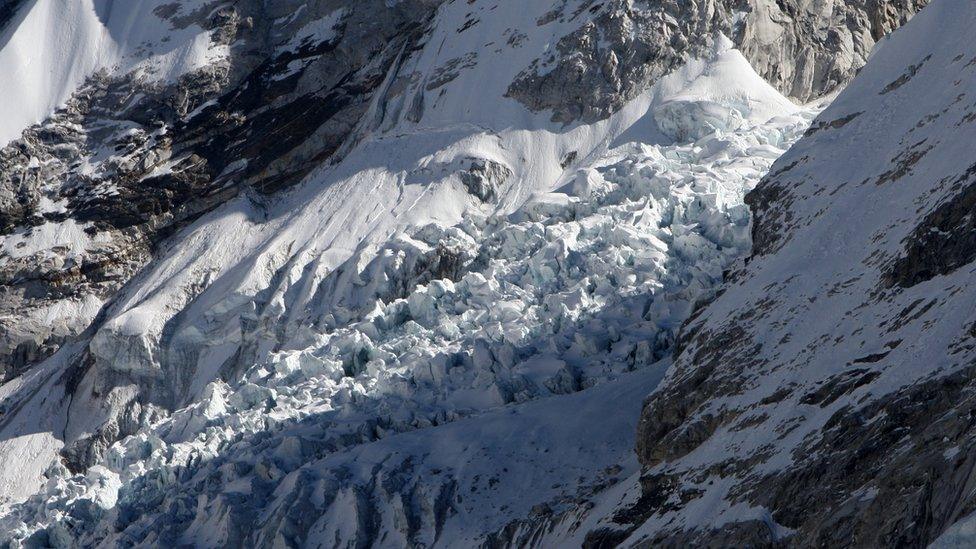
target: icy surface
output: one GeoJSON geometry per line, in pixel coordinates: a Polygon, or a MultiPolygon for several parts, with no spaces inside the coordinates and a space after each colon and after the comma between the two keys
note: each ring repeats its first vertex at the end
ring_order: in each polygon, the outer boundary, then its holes
{"type": "Polygon", "coordinates": [[[716,40],[715,50],[711,58],[693,61],[678,71],[679,75],[696,75],[692,78],[669,78],[662,86],[661,100],[655,109],[654,115],[658,128],[671,139],[678,141],[697,140],[717,130],[734,131],[751,120],[766,120],[771,117],[794,112],[797,108],[753,71],[744,71],[743,66],[748,64],[742,55],[726,37],[719,35],[716,40]]]}
{"type": "MultiPolygon", "coordinates": [[[[613,484],[637,471],[631,448],[636,410],[663,373],[676,331],[698,301],[709,296],[732,263],[750,249],[750,217],[742,197],[806,128],[818,108],[797,108],[759,81],[740,55],[724,46],[710,59],[688,65],[638,102],[635,108],[655,115],[635,118],[632,131],[652,138],[620,145],[592,158],[549,191],[532,181],[517,180],[519,206],[507,212],[451,205],[455,191],[440,190],[440,206],[456,224],[414,218],[387,238],[349,251],[288,248],[294,258],[285,282],[267,301],[276,314],[269,329],[288,331],[284,347],[257,340],[259,358],[230,382],[215,381],[217,368],[241,345],[239,332],[209,338],[183,394],[190,402],[171,414],[151,413],[139,432],[113,445],[99,465],[78,476],[54,465],[40,494],[8,510],[0,526],[6,539],[120,543],[124,540],[215,545],[243,539],[267,543],[290,528],[275,514],[295,502],[322,519],[298,534],[324,540],[363,540],[356,494],[370,485],[382,463],[388,476],[408,466],[428,471],[423,491],[434,509],[438,492],[453,481],[469,492],[493,478],[484,495],[451,502],[451,513],[417,519],[425,526],[408,529],[392,515],[379,520],[391,540],[447,544],[479,539],[530,513],[533,506],[613,484]],[[326,273],[313,296],[303,274],[317,268],[326,273]],[[672,144],[655,130],[671,123],[685,128],[672,144]],[[333,263],[333,269],[298,264],[314,253],[333,263]],[[535,452],[546,459],[519,460],[511,452],[535,452]],[[300,312],[290,310],[301,293],[306,304],[300,312]],[[724,117],[699,116],[701,106],[724,117]]],[[[91,342],[92,355],[120,371],[157,375],[153,333],[161,312],[179,310],[184,304],[150,292],[105,327],[91,342]]],[[[206,232],[192,232],[167,273],[169,285],[200,259],[197,249],[214,256],[255,246],[247,210],[211,219],[206,232]]],[[[198,300],[186,310],[214,323],[264,286],[271,271],[255,264],[233,292],[198,300]]],[[[312,219],[297,215],[271,226],[280,241],[296,238],[312,219]]],[[[395,513],[395,487],[389,501],[374,497],[375,513],[395,513]]],[[[200,326],[175,337],[203,339],[200,326]]],[[[437,156],[426,161],[428,174],[438,170],[437,156]]],[[[339,200],[342,209],[360,204],[339,200]]]]}

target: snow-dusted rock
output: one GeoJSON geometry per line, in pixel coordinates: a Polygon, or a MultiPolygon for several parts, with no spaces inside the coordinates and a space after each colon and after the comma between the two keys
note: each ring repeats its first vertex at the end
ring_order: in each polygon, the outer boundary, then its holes
{"type": "Polygon", "coordinates": [[[976,135],[976,48],[969,36],[976,21],[976,5],[967,0],[938,0],[881,45],[868,65],[746,199],[755,212],[754,249],[747,265],[736,271],[721,296],[704,308],[680,335],[674,367],[644,407],[636,447],[644,466],[643,493],[601,535],[654,545],[925,546],[945,534],[940,543],[970,544],[974,442],[972,426],[973,360],[972,301],[974,248],[972,208],[976,177],[971,146],[976,135]]]}
{"type": "MultiPolygon", "coordinates": [[[[629,387],[618,405],[637,408],[637,387],[650,387],[658,379],[677,329],[698,301],[709,297],[727,269],[750,248],[748,213],[742,200],[781,150],[806,129],[817,108],[800,109],[781,99],[779,116],[767,120],[716,94],[711,99],[737,111],[744,124],[733,132],[701,128],[702,139],[662,145],[630,143],[606,152],[572,177],[568,192],[534,192],[509,216],[472,210],[454,227],[428,224],[410,228],[377,248],[365,248],[325,277],[320,285],[333,293],[311,321],[228,381],[210,381],[190,403],[165,417],[153,417],[103,452],[99,464],[120,480],[116,485],[65,471],[52,472],[45,491],[11,510],[2,523],[13,539],[56,539],[64,521],[71,520],[84,543],[115,543],[123,537],[154,543],[261,543],[283,534],[312,539],[336,536],[353,544],[385,536],[408,543],[455,542],[501,536],[508,523],[528,517],[533,504],[571,514],[585,513],[585,493],[600,493],[623,479],[604,472],[625,461],[634,472],[627,445],[615,443],[573,467],[581,476],[566,485],[565,470],[539,462],[525,465],[543,490],[522,502],[509,496],[512,463],[490,459],[470,476],[443,464],[517,451],[496,434],[478,440],[483,453],[473,454],[468,444],[429,453],[462,430],[478,433],[534,401],[532,415],[564,417],[567,394],[599,395],[629,387]],[[459,483],[482,483],[507,509],[483,508],[460,496],[459,483]],[[117,498],[109,514],[69,520],[94,498],[117,498]],[[362,452],[377,456],[392,452],[381,469],[361,469],[362,452]],[[253,512],[270,518],[259,523],[240,520],[253,512]],[[285,517],[284,511],[310,514],[308,520],[285,517]],[[388,517],[389,512],[414,517],[407,522],[388,517]],[[416,451],[400,452],[403,439],[416,451]],[[465,428],[447,426],[464,419],[465,428]],[[194,523],[187,533],[178,524],[194,523]]],[[[124,333],[112,320],[91,341],[92,354],[122,369],[129,364],[154,364],[153,360],[107,356],[110,347],[128,348],[104,335],[124,333]]],[[[703,93],[702,74],[717,86],[709,59],[659,85],[662,98],[681,86],[703,93]]],[[[754,76],[740,55],[738,70],[724,72],[728,89],[754,76]]],[[[633,422],[617,418],[603,436],[629,440],[633,422]]],[[[539,446],[538,453],[565,453],[565,448],[539,446]]],[[[579,396],[592,407],[600,396],[579,396]]],[[[536,425],[560,434],[566,427],[536,425]]],[[[607,419],[594,416],[594,429],[607,419]]]]}
{"type": "Polygon", "coordinates": [[[604,118],[641,93],[647,85],[681,65],[688,58],[700,57],[713,46],[715,36],[728,35],[759,73],[782,93],[805,102],[833,91],[851,79],[867,59],[875,43],[927,4],[928,0],[822,2],[818,0],[613,0],[605,2],[555,2],[551,11],[537,21],[538,26],[580,21],[574,31],[561,37],[553,50],[537,57],[512,84],[507,93],[533,110],[552,110],[552,120],[567,124],[578,121],[591,122],[604,118]]]}

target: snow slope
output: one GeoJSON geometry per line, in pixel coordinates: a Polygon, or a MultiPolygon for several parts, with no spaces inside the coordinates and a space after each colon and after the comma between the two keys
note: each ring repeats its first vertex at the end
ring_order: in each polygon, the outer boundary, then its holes
{"type": "MultiPolygon", "coordinates": [[[[966,0],[938,0],[881,45],[856,79],[817,120],[805,137],[775,164],[769,176],[746,198],[755,213],[754,250],[746,266],[736,271],[728,288],[683,331],[674,367],[643,411],[637,449],[644,466],[644,498],[632,503],[630,524],[609,525],[631,543],[750,545],[780,543],[823,546],[924,546],[972,510],[974,438],[971,426],[973,379],[973,242],[972,199],[976,182],[972,145],[976,132],[976,48],[971,40],[976,4],[966,0]]],[[[972,527],[960,526],[952,536],[961,536],[972,527]]]]}
{"type": "MultiPolygon", "coordinates": [[[[10,22],[0,32],[0,95],[5,99],[0,106],[0,147],[18,137],[26,127],[44,120],[66,101],[85,80],[99,71],[126,73],[138,68],[148,78],[170,80],[184,73],[214,61],[219,53],[211,48],[210,37],[198,25],[176,30],[153,15],[153,11],[166,4],[165,0],[31,0],[20,7],[10,22]]],[[[186,6],[191,9],[205,3],[200,0],[186,6]]]]}
{"type": "MultiPolygon", "coordinates": [[[[137,432],[111,444],[86,473],[73,474],[60,465],[16,472],[23,479],[47,479],[39,494],[7,509],[2,529],[9,538],[52,542],[73,536],[87,543],[271,543],[283,535],[363,543],[378,537],[447,545],[486,537],[539,508],[576,512],[580,490],[601,491],[636,471],[628,443],[634,426],[629,413],[660,376],[677,327],[722,279],[723,271],[750,248],[748,211],[742,197],[809,124],[817,107],[799,109],[758,78],[740,53],[719,36],[711,54],[680,69],[603,123],[563,127],[528,112],[483,79],[486,74],[514,74],[519,68],[508,55],[490,54],[449,81],[416,122],[386,103],[340,162],[313,173],[301,187],[273,199],[246,194],[200,219],[176,237],[114,303],[88,345],[92,363],[66,409],[48,379],[68,350],[57,355],[36,378],[23,380],[18,395],[37,387],[19,414],[67,419],[54,427],[68,441],[101,440],[106,417],[116,426],[133,421],[137,432]],[[513,437],[536,440],[539,455],[561,455],[564,461],[536,460],[508,469],[513,437]],[[581,448],[567,442],[588,432],[596,436],[581,448]],[[523,498],[523,478],[534,482],[533,498],[523,498]],[[493,508],[466,494],[483,489],[493,508]],[[591,410],[567,425],[568,410],[591,410]],[[415,476],[416,466],[440,472],[415,476]],[[378,490],[376,497],[363,500],[363,490],[378,490]]],[[[457,34],[469,7],[450,4],[442,8],[434,38],[407,63],[437,67],[437,51],[472,52],[530,14],[505,13],[457,34]]],[[[35,444],[55,453],[60,445],[42,432],[12,437],[23,426],[6,424],[0,450],[13,454],[35,444]]],[[[521,43],[545,41],[547,31],[537,29],[521,43]]],[[[416,103],[409,93],[396,101],[416,103]]]]}

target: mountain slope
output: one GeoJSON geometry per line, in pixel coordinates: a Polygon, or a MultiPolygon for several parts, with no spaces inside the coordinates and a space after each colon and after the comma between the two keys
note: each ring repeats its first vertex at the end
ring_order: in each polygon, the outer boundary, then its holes
{"type": "MultiPolygon", "coordinates": [[[[639,123],[651,135],[678,127],[698,140],[658,145],[629,143],[606,152],[559,192],[536,194],[509,217],[469,213],[466,220],[449,229],[430,224],[398,235],[378,249],[360,253],[323,282],[334,305],[314,296],[308,299],[329,314],[312,326],[279,336],[286,344],[223,380],[185,365],[171,375],[196,376],[186,386],[199,393],[172,413],[141,404],[110,425],[141,421],[137,432],[97,454],[101,432],[61,452],[74,472],[54,466],[40,495],[11,510],[2,527],[16,538],[42,540],[69,534],[92,544],[137,539],[155,543],[266,544],[284,535],[362,545],[380,539],[451,545],[493,539],[499,543],[522,544],[550,522],[563,524],[557,535],[581,539],[586,531],[569,527],[566,517],[587,513],[586,502],[637,471],[629,446],[641,397],[660,379],[676,329],[696,301],[715,287],[731,260],[749,249],[748,214],[741,201],[778,155],[807,127],[816,108],[797,108],[760,79],[728,41],[719,40],[713,53],[661,80],[638,105],[651,112],[639,123]],[[555,424],[574,404],[586,407],[566,425],[555,424]],[[527,497],[516,488],[530,478],[536,488],[527,497]],[[517,467],[520,452],[538,456],[517,467]],[[537,524],[518,523],[531,514],[537,524]]],[[[90,347],[105,360],[129,358],[97,334],[90,347]]],[[[69,420],[93,409],[79,394],[68,413],[69,420]]],[[[207,325],[187,314],[181,319],[204,330],[207,325]]],[[[203,343],[217,348],[227,342],[212,336],[203,343]]]]}
{"type": "MultiPolygon", "coordinates": [[[[513,10],[488,0],[153,2],[124,7],[107,0],[85,0],[71,22],[54,17],[57,0],[23,2],[3,31],[24,44],[42,28],[75,37],[90,63],[67,70],[56,51],[46,52],[60,81],[10,132],[60,106],[0,151],[0,354],[3,373],[0,457],[19,466],[0,470],[0,494],[10,537],[41,542],[81,535],[91,543],[153,538],[152,524],[168,524],[165,542],[229,543],[235,536],[268,543],[277,536],[308,535],[307,507],[283,505],[295,478],[367,452],[394,452],[384,439],[409,431],[431,431],[430,438],[406,434],[422,462],[424,444],[460,437],[447,423],[493,417],[540,399],[563,411],[555,395],[594,390],[636,370],[634,383],[649,390],[672,348],[675,330],[750,244],[742,196],[807,125],[816,107],[798,108],[761,78],[800,98],[819,96],[848,80],[877,39],[925,3],[840,3],[827,10],[818,2],[532,1],[513,10]],[[176,539],[189,522],[224,521],[219,539],[176,539]],[[227,511],[216,516],[190,511],[196,495],[227,511]],[[159,40],[132,43],[145,27],[159,40]]],[[[448,524],[438,500],[442,485],[380,484],[388,500],[355,496],[385,476],[404,477],[396,459],[389,470],[366,471],[327,485],[343,498],[313,501],[315,511],[364,516],[340,535],[354,543],[373,538],[377,516],[392,513],[383,533],[426,542],[448,525],[461,537],[488,537],[464,514],[448,524]]],[[[568,498],[614,462],[636,467],[619,444],[582,466],[581,480],[538,497],[568,498]]],[[[503,515],[512,528],[492,540],[516,543],[557,514],[537,511],[534,526],[515,507],[503,515]]],[[[0,69],[19,75],[18,57],[9,54],[0,69]]],[[[27,72],[15,89],[30,89],[40,77],[27,72]]],[[[617,417],[613,433],[629,432],[633,425],[617,417]]]]}
{"type": "MultiPolygon", "coordinates": [[[[822,11],[815,2],[650,2],[537,1],[520,13],[508,13],[490,2],[445,6],[434,0],[349,2],[295,0],[264,2],[83,0],[65,11],[62,0],[5,3],[10,19],[0,31],[0,63],[7,98],[25,98],[0,104],[1,142],[23,135],[0,152],[0,230],[4,239],[0,309],[0,369],[8,379],[46,358],[91,324],[100,308],[156,255],[157,248],[179,229],[248,188],[259,196],[295,185],[321,163],[340,160],[368,135],[440,135],[445,144],[488,130],[545,128],[544,119],[557,119],[556,129],[573,122],[604,120],[689,56],[702,56],[716,31],[730,35],[754,66],[781,89],[803,99],[825,93],[847,80],[865,59],[875,39],[908,18],[925,1],[843,3],[822,11]],[[57,34],[64,47],[36,38],[57,34]],[[33,120],[47,122],[24,129],[33,120]]],[[[560,151],[545,147],[559,158],[524,158],[540,188],[550,186],[570,152],[582,161],[585,146],[567,145],[560,151]]],[[[590,135],[597,141],[622,129],[604,125],[590,135]]],[[[518,193],[502,206],[510,209],[527,194],[518,193]]]]}
{"type": "Polygon", "coordinates": [[[644,467],[643,494],[626,515],[633,525],[630,540],[664,544],[709,543],[741,545],[924,546],[973,509],[972,345],[973,229],[970,204],[976,177],[971,145],[976,133],[976,51],[970,39],[976,8],[965,0],[939,0],[879,47],[868,65],[746,199],[755,212],[754,252],[715,301],[698,311],[679,339],[674,367],[646,405],[640,423],[637,450],[644,467]]]}

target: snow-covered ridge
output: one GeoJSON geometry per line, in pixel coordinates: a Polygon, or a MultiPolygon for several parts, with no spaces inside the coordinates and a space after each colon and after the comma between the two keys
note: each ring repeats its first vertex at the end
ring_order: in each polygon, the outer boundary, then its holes
{"type": "MultiPolygon", "coordinates": [[[[537,459],[505,475],[506,415],[518,428],[555,421],[579,403],[595,418],[635,408],[661,375],[678,326],[750,246],[745,193],[806,126],[816,108],[797,108],[759,77],[720,29],[747,47],[750,26],[772,17],[791,51],[810,52],[806,74],[776,76],[779,87],[794,82],[804,94],[831,88],[848,78],[876,25],[895,25],[920,2],[872,17],[861,0],[811,12],[808,0],[748,3],[767,8],[731,17],[732,0],[684,3],[572,0],[531,0],[512,10],[494,0],[274,0],[155,3],[136,14],[107,1],[90,3],[109,36],[90,20],[75,36],[96,72],[57,113],[0,152],[0,271],[12,289],[1,302],[0,356],[13,357],[1,390],[0,460],[21,465],[0,470],[0,499],[9,536],[34,543],[121,542],[270,545],[293,535],[368,542],[378,536],[426,544],[481,540],[493,533],[514,544],[543,522],[587,512],[585,498],[637,472],[630,448],[635,418],[614,417],[606,433],[587,419],[584,431],[608,443],[604,450],[568,445],[573,430],[563,422],[535,447],[537,459]],[[861,38],[836,66],[823,59],[839,42],[823,44],[805,34],[811,20],[861,38]],[[166,35],[150,48],[134,47],[124,34],[161,18],[166,35]],[[510,487],[524,478],[534,479],[540,506],[527,506],[510,487]],[[565,76],[598,96],[579,94],[548,75],[565,76]],[[567,450],[586,459],[549,462],[542,456],[567,450]],[[72,319],[56,333],[47,331],[46,318],[72,319]],[[433,460],[428,455],[459,441],[461,449],[433,460]],[[486,473],[466,476],[463,463],[472,460],[486,473]],[[429,465],[432,477],[410,474],[417,463],[429,465]]],[[[749,58],[770,60],[766,36],[749,58]]],[[[561,530],[559,536],[577,539],[586,532],[561,530]]]]}
{"type": "MultiPolygon", "coordinates": [[[[580,165],[571,179],[547,178],[549,188],[522,175],[524,168],[505,155],[507,139],[538,145],[580,134],[496,136],[462,140],[460,152],[496,161],[505,169],[481,170],[465,165],[471,178],[518,207],[510,211],[483,208],[460,180],[450,180],[425,200],[422,212],[446,212],[438,224],[393,209],[394,237],[319,256],[322,218],[326,209],[349,225],[343,209],[361,205],[325,192],[332,205],[312,201],[296,215],[251,230],[272,231],[287,253],[248,233],[240,204],[201,220],[174,252],[170,274],[201,272],[193,263],[260,241],[264,261],[285,262],[285,274],[244,263],[252,287],[273,289],[263,307],[274,314],[248,320],[259,325],[247,341],[219,324],[242,309],[249,291],[225,286],[211,273],[210,296],[185,309],[169,295],[180,286],[140,290],[153,299],[136,299],[93,338],[92,355],[119,372],[157,375],[142,345],[154,345],[151,327],[166,310],[150,308],[154,302],[193,313],[169,340],[199,346],[195,368],[183,363],[181,409],[129,408],[122,414],[139,423],[138,432],[112,445],[87,473],[74,475],[59,465],[48,470],[45,489],[26,503],[10,509],[1,528],[12,538],[109,544],[138,538],[150,543],[266,543],[296,525],[273,518],[301,477],[321,476],[326,498],[286,504],[311,506],[322,519],[298,535],[358,542],[378,533],[340,524],[358,504],[343,499],[372,480],[368,469],[348,479],[330,479],[334,472],[353,465],[362,452],[396,452],[400,444],[416,445],[414,461],[435,467],[424,448],[458,432],[445,425],[463,419],[474,433],[535,400],[532,415],[553,422],[568,393],[621,394],[619,402],[602,396],[579,398],[610,410],[632,409],[659,378],[678,326],[721,281],[724,270],[750,249],[749,214],[742,197],[809,124],[817,108],[797,108],[758,78],[741,55],[720,39],[713,53],[664,79],[610,126],[627,123],[632,142],[607,149],[580,165]],[[215,374],[245,344],[255,361],[227,379],[215,374]],[[232,519],[246,509],[266,518],[251,524],[232,519]],[[179,500],[182,513],[162,519],[158,513],[179,500]],[[687,129],[673,144],[665,133],[676,127],[687,129]],[[430,430],[428,439],[395,434],[430,430]],[[216,515],[195,509],[227,509],[216,515]]],[[[454,510],[407,529],[391,516],[381,529],[403,542],[479,540],[528,512],[510,490],[486,492],[512,507],[488,519],[485,507],[441,491],[448,472],[417,489],[454,510]]],[[[603,471],[623,463],[634,473],[629,442],[611,446],[577,464],[580,480],[540,492],[534,504],[567,497],[607,476],[603,471]]],[[[507,485],[504,460],[486,460],[466,482],[492,477],[507,485]]],[[[553,484],[565,473],[541,462],[519,472],[553,484]]],[[[496,433],[478,440],[488,455],[505,451],[507,435],[496,433]]],[[[403,140],[383,138],[360,146],[370,153],[402,146],[403,140]]],[[[613,422],[619,441],[629,441],[632,421],[613,422]]],[[[473,458],[463,446],[443,464],[473,458]]],[[[420,160],[427,173],[438,170],[437,156],[420,160]]],[[[300,205],[310,185],[282,208],[300,205]]],[[[235,269],[226,255],[218,257],[222,269],[235,269]]],[[[440,158],[466,158],[449,148],[440,158]]],[[[380,499],[374,513],[387,513],[380,499]]]]}
{"type": "MultiPolygon", "coordinates": [[[[48,117],[70,97],[87,78],[100,71],[123,74],[138,69],[148,78],[168,80],[215,61],[221,52],[212,49],[209,34],[197,25],[175,30],[166,20],[151,14],[168,3],[164,0],[32,0],[21,6],[0,34],[0,95],[4,98],[0,106],[0,147],[19,136],[23,129],[48,117]]],[[[185,3],[184,10],[204,5],[203,0],[185,3]]]]}

